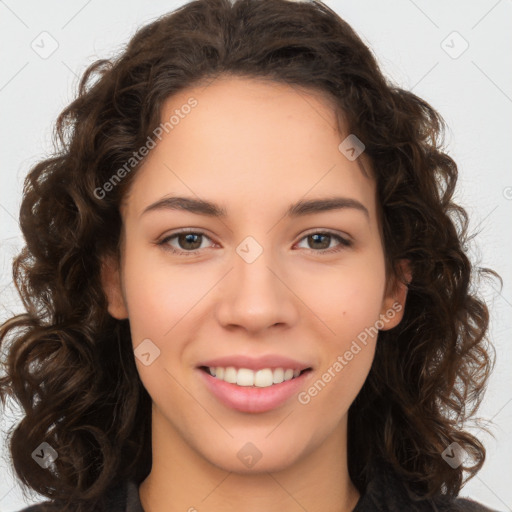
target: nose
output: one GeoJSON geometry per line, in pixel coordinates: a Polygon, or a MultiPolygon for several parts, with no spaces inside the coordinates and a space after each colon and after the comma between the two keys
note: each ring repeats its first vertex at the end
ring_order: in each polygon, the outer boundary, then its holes
{"type": "Polygon", "coordinates": [[[272,255],[272,250],[263,250],[259,256],[253,261],[249,258],[245,258],[243,252],[233,254],[232,263],[232,269],[220,285],[216,313],[218,322],[225,328],[231,329],[240,328],[254,334],[275,326],[279,326],[284,329],[290,327],[296,323],[299,317],[298,305],[300,301],[293,292],[293,284],[288,282],[290,279],[283,267],[272,255]]]}

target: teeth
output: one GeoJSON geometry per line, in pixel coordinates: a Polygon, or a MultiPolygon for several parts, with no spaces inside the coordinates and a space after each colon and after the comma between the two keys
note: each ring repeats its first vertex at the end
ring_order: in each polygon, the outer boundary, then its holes
{"type": "Polygon", "coordinates": [[[287,381],[300,376],[300,370],[277,368],[273,370],[269,368],[254,371],[250,369],[244,368],[237,369],[232,367],[209,367],[208,369],[211,375],[224,381],[246,387],[254,386],[257,387],[267,387],[287,381]]]}

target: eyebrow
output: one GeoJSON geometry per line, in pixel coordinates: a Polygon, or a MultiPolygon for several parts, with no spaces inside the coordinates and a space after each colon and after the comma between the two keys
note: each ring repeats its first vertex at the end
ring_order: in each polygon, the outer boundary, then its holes
{"type": "MultiPolygon", "coordinates": [[[[163,210],[170,210],[187,211],[195,214],[218,218],[227,218],[227,211],[222,207],[210,201],[188,197],[165,197],[146,207],[140,216],[152,211],[163,210]]],[[[369,220],[369,214],[368,209],[360,202],[352,198],[340,197],[333,197],[305,201],[301,200],[294,204],[290,205],[284,216],[295,218],[312,214],[333,210],[348,209],[348,208],[363,212],[369,220]]]]}

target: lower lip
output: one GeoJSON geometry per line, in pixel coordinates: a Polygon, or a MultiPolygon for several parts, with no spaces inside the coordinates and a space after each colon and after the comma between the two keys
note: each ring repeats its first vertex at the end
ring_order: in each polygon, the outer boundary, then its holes
{"type": "Polygon", "coordinates": [[[204,370],[198,369],[210,391],[226,406],[241,412],[254,413],[259,413],[272,410],[282,405],[292,396],[299,391],[312,372],[311,370],[303,372],[299,377],[263,388],[245,386],[241,386],[223,381],[212,376],[204,370]]]}

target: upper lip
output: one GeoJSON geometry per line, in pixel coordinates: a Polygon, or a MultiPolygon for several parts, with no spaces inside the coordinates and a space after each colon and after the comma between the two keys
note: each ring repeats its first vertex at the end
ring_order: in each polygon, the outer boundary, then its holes
{"type": "Polygon", "coordinates": [[[204,361],[197,366],[199,367],[203,366],[210,367],[225,367],[245,368],[253,370],[257,370],[267,368],[274,369],[279,368],[304,370],[312,367],[307,363],[301,362],[287,357],[271,354],[255,358],[242,355],[221,357],[204,361]]]}

